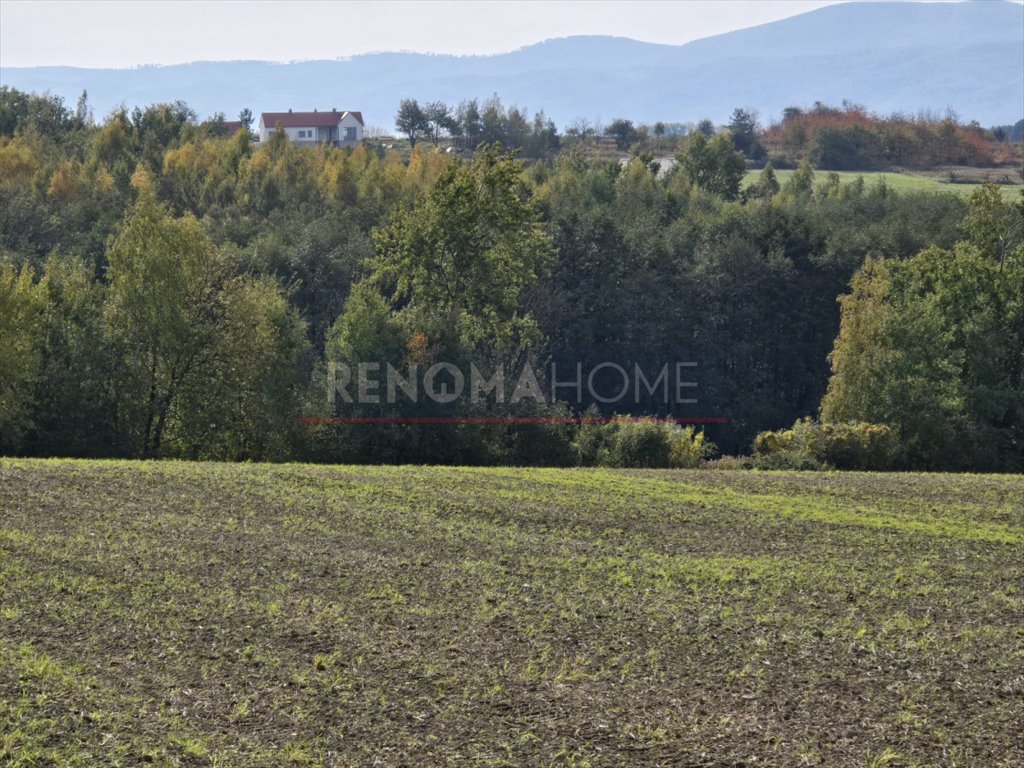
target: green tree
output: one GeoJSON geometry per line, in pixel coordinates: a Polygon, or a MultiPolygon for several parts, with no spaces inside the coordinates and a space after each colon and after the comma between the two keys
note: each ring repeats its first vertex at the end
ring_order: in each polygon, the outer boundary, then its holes
{"type": "Polygon", "coordinates": [[[970,210],[963,223],[963,228],[969,240],[987,256],[1000,264],[1024,242],[1024,190],[1014,205],[1007,204],[1003,198],[1001,189],[996,184],[988,183],[973,192],[969,200],[970,210]]]}
{"type": "Polygon", "coordinates": [[[187,406],[174,409],[170,428],[177,454],[199,459],[267,461],[286,459],[295,454],[295,425],[303,395],[300,377],[310,350],[305,327],[275,279],[244,276],[227,279],[217,297],[218,315],[204,369],[184,380],[179,400],[187,406]]]}
{"type": "Polygon", "coordinates": [[[764,150],[757,138],[757,114],[751,110],[737,108],[732,114],[729,125],[729,131],[735,149],[749,158],[758,159],[764,156],[764,150]]]}
{"type": "Polygon", "coordinates": [[[429,134],[434,146],[438,146],[441,137],[444,132],[450,132],[457,124],[448,105],[440,101],[436,101],[428,104],[422,109],[429,125],[429,134]]]}
{"type": "Polygon", "coordinates": [[[541,111],[535,114],[530,138],[527,148],[527,155],[538,158],[545,158],[557,152],[560,146],[560,139],[555,123],[541,111]]]}
{"type": "Polygon", "coordinates": [[[627,149],[638,140],[638,132],[632,121],[623,118],[619,118],[612,121],[606,128],[606,133],[615,139],[616,145],[618,149],[623,150],[627,149]]]}
{"type": "Polygon", "coordinates": [[[8,263],[0,263],[0,328],[4,329],[0,337],[0,451],[11,452],[20,450],[22,436],[31,426],[31,412],[35,386],[42,372],[40,351],[39,322],[42,306],[31,269],[26,266],[18,270],[8,263]]]}
{"type": "Polygon", "coordinates": [[[78,257],[50,255],[37,287],[42,307],[38,320],[38,349],[40,356],[40,376],[35,388],[32,428],[25,440],[27,452],[37,455],[106,456],[121,453],[114,427],[115,404],[110,385],[110,375],[113,362],[103,332],[104,286],[93,280],[92,269],[78,257]]]}
{"type": "MultiPolygon", "coordinates": [[[[525,298],[552,256],[551,246],[524,181],[522,165],[492,144],[476,153],[471,163],[452,163],[416,200],[411,209],[396,212],[389,224],[374,235],[375,257],[370,261],[371,275],[353,289],[328,341],[328,359],[349,364],[377,363],[383,372],[388,364],[410,377],[438,362],[452,363],[465,372],[471,363],[489,374],[501,365],[510,377],[539,350],[540,333],[525,298]]],[[[365,425],[345,425],[332,428],[323,440],[325,454],[343,459],[463,462],[497,461],[534,452],[541,462],[568,462],[568,440],[564,429],[549,429],[552,443],[539,450],[546,428],[473,425],[456,427],[441,425],[365,429],[365,425]]],[[[537,404],[475,403],[462,399],[447,405],[421,398],[416,404],[400,397],[397,402],[335,404],[347,416],[428,416],[460,414],[494,414],[494,408],[526,409],[537,404]]]]}
{"type": "Polygon", "coordinates": [[[108,252],[109,297],[106,306],[106,329],[118,362],[114,385],[119,405],[119,425],[130,454],[147,457],[161,455],[165,430],[182,388],[190,377],[202,375],[202,367],[210,362],[217,314],[216,295],[225,274],[215,246],[194,218],[173,219],[151,196],[143,195],[108,252]]]}
{"type": "Polygon", "coordinates": [[[787,202],[805,202],[810,199],[814,191],[815,171],[809,161],[805,159],[791,175],[782,188],[782,193],[787,202]]]}
{"type": "Polygon", "coordinates": [[[817,167],[832,170],[856,170],[876,168],[883,164],[884,153],[877,133],[859,125],[846,127],[823,127],[816,133],[814,145],[811,150],[810,159],[817,167]]]}
{"type": "Polygon", "coordinates": [[[867,262],[854,278],[850,295],[842,297],[842,321],[831,357],[833,374],[821,408],[823,421],[862,420],[899,426],[908,465],[926,468],[1014,469],[1024,468],[1024,248],[1018,247],[1002,264],[969,240],[950,250],[932,247],[905,261],[867,262]]]}
{"type": "Polygon", "coordinates": [[[132,134],[132,142],[140,160],[154,175],[159,175],[162,169],[164,151],[180,143],[189,129],[195,126],[197,119],[196,113],[184,102],[179,100],[173,103],[154,104],[143,108],[136,108],[131,112],[132,134]]]}
{"type": "Polygon", "coordinates": [[[703,119],[696,124],[695,133],[699,133],[710,139],[717,132],[714,123],[708,119],[703,119]]]}
{"type": "Polygon", "coordinates": [[[80,128],[93,123],[93,114],[88,102],[88,96],[87,92],[84,88],[77,101],[75,117],[77,123],[80,128]]]}
{"type": "Polygon", "coordinates": [[[721,134],[709,140],[702,132],[696,132],[690,138],[685,149],[678,157],[679,162],[695,185],[708,192],[732,201],[738,197],[742,180],[745,174],[745,165],[742,153],[734,150],[730,139],[726,134],[721,134]]]}
{"type": "Polygon", "coordinates": [[[780,186],[771,163],[767,163],[758,176],[757,180],[748,190],[751,197],[767,200],[773,198],[780,190],[780,186]]]}
{"type": "Polygon", "coordinates": [[[458,110],[457,117],[466,148],[475,148],[480,141],[483,133],[483,123],[477,100],[473,99],[461,103],[458,110]]]}
{"type": "Polygon", "coordinates": [[[395,306],[403,305],[415,331],[462,346],[512,349],[533,325],[532,319],[521,311],[521,295],[551,259],[551,245],[523,182],[520,164],[493,146],[476,155],[471,163],[452,164],[410,210],[397,213],[388,226],[376,233],[372,280],[387,288],[390,302],[395,306]]]}
{"type": "Polygon", "coordinates": [[[78,127],[74,113],[65,106],[61,97],[48,94],[40,95],[24,92],[5,86],[0,86],[0,135],[10,136],[29,129],[56,141],[64,139],[78,127]]]}
{"type": "Polygon", "coordinates": [[[271,458],[285,455],[285,436],[298,399],[295,383],[299,363],[307,351],[304,327],[272,280],[232,276],[229,264],[195,218],[174,219],[150,195],[143,193],[109,251],[109,293],[105,308],[105,329],[115,357],[114,389],[119,407],[118,422],[127,451],[136,456],[184,455],[199,458],[271,458]]]}
{"type": "Polygon", "coordinates": [[[507,141],[507,115],[504,107],[499,97],[495,93],[484,102],[481,114],[481,141],[492,144],[507,141]]]}
{"type": "Polygon", "coordinates": [[[399,109],[395,119],[395,124],[398,130],[407,136],[411,147],[415,147],[416,143],[422,135],[429,132],[431,127],[429,118],[415,99],[403,99],[400,103],[399,109]]]}
{"type": "Polygon", "coordinates": [[[530,133],[530,124],[527,118],[525,111],[517,107],[513,106],[507,111],[504,128],[504,143],[511,148],[522,148],[527,145],[530,133]]]}
{"type": "Polygon", "coordinates": [[[243,128],[246,132],[250,132],[254,123],[254,117],[250,108],[243,108],[239,114],[239,120],[241,123],[243,128]]]}

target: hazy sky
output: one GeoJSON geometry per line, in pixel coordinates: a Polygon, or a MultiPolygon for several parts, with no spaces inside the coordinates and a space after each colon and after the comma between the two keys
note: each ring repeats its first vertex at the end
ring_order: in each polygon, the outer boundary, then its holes
{"type": "Polygon", "coordinates": [[[783,18],[835,3],[840,0],[679,0],[675,2],[559,1],[521,0],[517,2],[373,2],[317,0],[261,0],[166,1],[0,0],[0,66],[64,65],[112,67],[208,60],[258,59],[276,61],[335,58],[374,51],[399,50],[463,54],[502,52],[550,38],[581,34],[609,34],[653,42],[675,44],[783,18]]]}

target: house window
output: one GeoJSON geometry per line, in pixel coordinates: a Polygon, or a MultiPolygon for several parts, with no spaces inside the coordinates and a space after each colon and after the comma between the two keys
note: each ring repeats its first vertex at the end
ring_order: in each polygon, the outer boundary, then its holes
{"type": "Polygon", "coordinates": [[[356,127],[346,127],[345,132],[345,141],[355,141],[357,138],[356,131],[356,127]]]}
{"type": "Polygon", "coordinates": [[[298,133],[298,137],[301,138],[305,138],[307,134],[308,133],[304,130],[299,129],[298,133]]]}

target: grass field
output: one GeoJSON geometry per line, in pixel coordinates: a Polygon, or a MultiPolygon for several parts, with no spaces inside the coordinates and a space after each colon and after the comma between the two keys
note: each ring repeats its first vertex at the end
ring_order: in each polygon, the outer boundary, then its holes
{"type": "MultiPolygon", "coordinates": [[[[841,183],[850,183],[861,175],[869,186],[883,180],[890,187],[898,192],[937,192],[954,193],[967,196],[980,187],[981,183],[953,183],[933,175],[921,175],[909,173],[885,172],[838,172],[841,183]]],[[[1024,185],[1018,184],[1006,184],[1000,186],[1004,199],[1011,201],[1017,200],[1024,185]]],[[[776,170],[775,174],[780,184],[784,184],[794,171],[790,170],[776,170]]],[[[749,171],[742,184],[746,186],[754,182],[761,171],[749,171]]],[[[816,183],[820,183],[827,178],[829,171],[817,171],[815,175],[816,183]]]]}
{"type": "Polygon", "coordinates": [[[0,765],[365,766],[1024,766],[1024,477],[1001,476],[336,467],[3,460],[0,464],[0,765]]]}

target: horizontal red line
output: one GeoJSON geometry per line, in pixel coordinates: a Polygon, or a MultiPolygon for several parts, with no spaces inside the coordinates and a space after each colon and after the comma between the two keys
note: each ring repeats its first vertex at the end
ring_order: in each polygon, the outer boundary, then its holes
{"type": "MultiPolygon", "coordinates": [[[[305,424],[555,424],[578,423],[607,423],[615,421],[650,421],[651,417],[424,417],[301,417],[295,421],[305,424]]],[[[683,424],[719,424],[728,422],[728,418],[714,417],[667,417],[652,420],[683,424]]]]}

